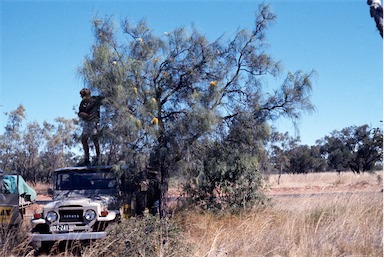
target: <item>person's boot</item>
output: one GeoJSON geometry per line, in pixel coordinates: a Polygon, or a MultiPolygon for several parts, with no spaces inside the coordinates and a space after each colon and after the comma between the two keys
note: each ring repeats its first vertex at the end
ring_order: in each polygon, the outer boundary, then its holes
{"type": "Polygon", "coordinates": [[[90,165],[89,156],[88,158],[86,157],[76,165],[79,167],[82,166],[89,166],[90,165]]]}
{"type": "Polygon", "coordinates": [[[100,156],[97,156],[93,158],[92,165],[95,166],[99,166],[101,164],[101,160],[100,156]]]}

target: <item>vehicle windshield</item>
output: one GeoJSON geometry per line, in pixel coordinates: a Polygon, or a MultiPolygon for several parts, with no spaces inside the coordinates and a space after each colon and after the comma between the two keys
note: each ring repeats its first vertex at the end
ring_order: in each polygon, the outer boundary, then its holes
{"type": "Polygon", "coordinates": [[[110,172],[83,172],[71,171],[69,172],[61,173],[57,173],[56,186],[56,190],[81,190],[88,189],[86,190],[92,189],[90,190],[97,189],[112,189],[116,188],[116,180],[114,174],[110,172]]]}

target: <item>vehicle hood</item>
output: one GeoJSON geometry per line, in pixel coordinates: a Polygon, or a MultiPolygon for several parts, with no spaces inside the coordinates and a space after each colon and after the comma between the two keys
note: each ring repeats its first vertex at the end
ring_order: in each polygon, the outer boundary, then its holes
{"type": "Polygon", "coordinates": [[[101,194],[98,192],[93,191],[95,190],[89,191],[85,190],[73,191],[61,190],[63,191],[56,191],[54,194],[54,200],[44,206],[47,208],[52,209],[62,206],[74,205],[81,206],[91,206],[98,205],[108,207],[113,206],[117,203],[117,198],[115,195],[101,194]]]}

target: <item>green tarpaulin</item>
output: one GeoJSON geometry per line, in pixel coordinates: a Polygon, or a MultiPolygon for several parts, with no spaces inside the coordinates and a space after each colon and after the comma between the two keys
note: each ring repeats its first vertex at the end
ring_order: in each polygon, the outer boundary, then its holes
{"type": "MultiPolygon", "coordinates": [[[[19,184],[18,189],[19,195],[31,201],[35,201],[36,197],[36,192],[30,187],[28,185],[25,181],[21,176],[18,176],[19,178],[19,184]]],[[[12,194],[16,193],[17,190],[17,175],[4,175],[3,178],[4,187],[7,192],[12,194]]]]}

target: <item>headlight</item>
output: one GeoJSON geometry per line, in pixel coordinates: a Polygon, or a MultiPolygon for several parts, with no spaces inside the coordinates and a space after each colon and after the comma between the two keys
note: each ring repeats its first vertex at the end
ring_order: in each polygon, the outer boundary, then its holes
{"type": "Polygon", "coordinates": [[[55,222],[58,218],[58,217],[57,213],[53,211],[50,211],[47,213],[46,220],[50,222],[55,222]]]}
{"type": "Polygon", "coordinates": [[[96,215],[95,211],[91,210],[87,210],[85,213],[84,217],[87,221],[91,221],[95,219],[96,215]]]}

